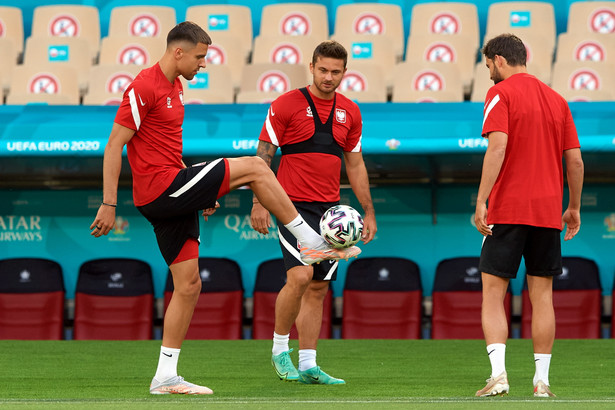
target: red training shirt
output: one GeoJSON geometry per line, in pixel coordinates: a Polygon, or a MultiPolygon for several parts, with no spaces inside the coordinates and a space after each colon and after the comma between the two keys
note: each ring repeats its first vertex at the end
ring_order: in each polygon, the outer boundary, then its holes
{"type": "MultiPolygon", "coordinates": [[[[340,185],[341,159],[333,155],[319,153],[283,154],[277,173],[278,180],[293,202],[335,202],[340,200],[340,185]]],[[[272,103],[260,135],[259,139],[273,144],[278,147],[307,140],[314,134],[314,121],[309,103],[300,91],[296,89],[283,94],[272,103]]],[[[336,93],[336,106],[333,121],[333,137],[345,152],[361,152],[362,124],[361,115],[357,104],[341,94],[336,93]]],[[[331,112],[333,101],[318,98],[310,93],[322,124],[326,122],[331,112]]]]}
{"type": "Polygon", "coordinates": [[[565,99],[535,77],[526,73],[518,73],[490,88],[485,101],[482,135],[487,137],[490,132],[498,131],[508,134],[508,139],[504,161],[497,179],[488,200],[487,224],[518,224],[549,228],[562,229],[563,173],[563,151],[580,147],[576,130],[570,110],[565,99]]]}
{"type": "Polygon", "coordinates": [[[127,152],[133,178],[133,198],[136,206],[143,206],[158,198],[168,187],[182,168],[182,127],[184,116],[183,89],[179,77],[170,83],[157,64],[140,72],[123,94],[123,100],[116,114],[115,122],[136,131],[127,145],[127,152]]]}

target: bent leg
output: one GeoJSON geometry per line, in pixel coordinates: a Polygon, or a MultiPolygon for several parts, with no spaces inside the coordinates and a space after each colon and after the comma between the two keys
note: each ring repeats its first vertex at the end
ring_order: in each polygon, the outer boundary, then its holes
{"type": "Polygon", "coordinates": [[[275,311],[275,332],[279,335],[284,335],[289,334],[292,326],[300,312],[303,296],[307,288],[311,281],[313,274],[313,268],[310,266],[295,266],[287,271],[287,282],[280,291],[276,300],[275,311]]]}
{"type": "Polygon", "coordinates": [[[274,215],[283,224],[289,224],[298,214],[290,199],[278,181],[274,173],[260,157],[228,158],[230,176],[229,177],[230,189],[233,190],[245,185],[250,187],[262,205],[274,215]]]}
{"type": "Polygon", "coordinates": [[[180,349],[191,321],[192,316],[201,291],[201,281],[198,269],[198,259],[190,259],[185,261],[170,265],[171,274],[173,278],[174,288],[173,294],[165,314],[164,319],[162,345],[167,347],[180,349]]]}
{"type": "Polygon", "coordinates": [[[553,276],[543,277],[528,275],[527,278],[529,295],[532,306],[532,335],[534,350],[535,353],[544,354],[550,354],[553,346],[555,334],[555,318],[552,297],[553,276]]]}
{"type": "Polygon", "coordinates": [[[482,302],[481,317],[482,325],[486,343],[488,345],[495,343],[505,344],[508,337],[508,324],[506,314],[504,307],[504,301],[509,282],[509,278],[503,278],[482,272],[482,294],[483,298],[482,302]]]}
{"type": "Polygon", "coordinates": [[[329,281],[314,280],[310,282],[302,298],[300,311],[296,319],[296,323],[299,337],[299,349],[316,349],[322,325],[323,305],[329,286],[329,281]]]}

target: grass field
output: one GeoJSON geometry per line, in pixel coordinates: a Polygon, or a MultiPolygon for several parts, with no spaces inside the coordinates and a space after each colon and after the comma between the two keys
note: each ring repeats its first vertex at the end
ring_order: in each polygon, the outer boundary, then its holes
{"type": "MultiPolygon", "coordinates": [[[[344,378],[348,384],[337,386],[320,386],[280,382],[270,366],[271,341],[244,340],[240,341],[186,341],[180,357],[179,371],[187,380],[210,387],[216,393],[212,396],[151,396],[147,388],[156,368],[160,341],[109,342],[95,341],[0,341],[0,408],[94,409],[231,408],[266,409],[362,408],[377,409],[435,408],[548,408],[567,409],[592,408],[615,408],[615,340],[557,340],[554,349],[550,377],[553,392],[559,397],[552,399],[535,399],[532,395],[533,359],[531,341],[515,339],[509,341],[507,349],[507,369],[512,390],[507,397],[474,398],[475,391],[483,387],[490,368],[483,341],[387,340],[324,340],[319,343],[318,363],[332,375],[344,378]]],[[[292,341],[293,357],[296,364],[296,341],[292,341]]]]}

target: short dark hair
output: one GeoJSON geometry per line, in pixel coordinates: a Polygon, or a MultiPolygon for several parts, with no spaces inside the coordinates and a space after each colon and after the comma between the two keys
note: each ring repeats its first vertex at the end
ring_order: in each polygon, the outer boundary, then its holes
{"type": "Polygon", "coordinates": [[[526,66],[527,50],[522,40],[514,34],[501,34],[489,40],[483,47],[482,52],[486,58],[493,60],[496,54],[505,58],[507,62],[511,66],[526,66]]]}
{"type": "Polygon", "coordinates": [[[315,65],[317,61],[318,57],[332,58],[337,59],[343,60],[344,68],[346,67],[348,54],[345,48],[341,44],[336,41],[332,40],[328,40],[319,44],[314,51],[312,60],[312,64],[315,65]]]}
{"type": "Polygon", "coordinates": [[[179,41],[186,41],[194,45],[201,43],[208,45],[212,45],[212,41],[209,35],[197,24],[189,21],[185,21],[176,25],[173,29],[171,29],[167,36],[167,48],[172,43],[179,41]]]}

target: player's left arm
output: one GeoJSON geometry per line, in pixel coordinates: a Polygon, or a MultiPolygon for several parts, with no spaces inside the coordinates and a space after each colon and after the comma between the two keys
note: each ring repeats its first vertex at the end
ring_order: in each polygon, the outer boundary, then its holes
{"type": "Polygon", "coordinates": [[[362,238],[363,243],[366,244],[374,238],[377,231],[377,227],[375,215],[375,211],[372,200],[371,195],[368,175],[363,158],[362,154],[359,150],[358,152],[344,152],[344,156],[346,171],[351,187],[363,210],[364,226],[362,238]]]}
{"type": "Polygon", "coordinates": [[[487,223],[487,200],[499,175],[505,156],[508,139],[508,135],[500,131],[495,131],[488,134],[489,143],[484,158],[481,179],[478,192],[475,215],[475,223],[478,231],[484,236],[493,234],[487,223]]]}

